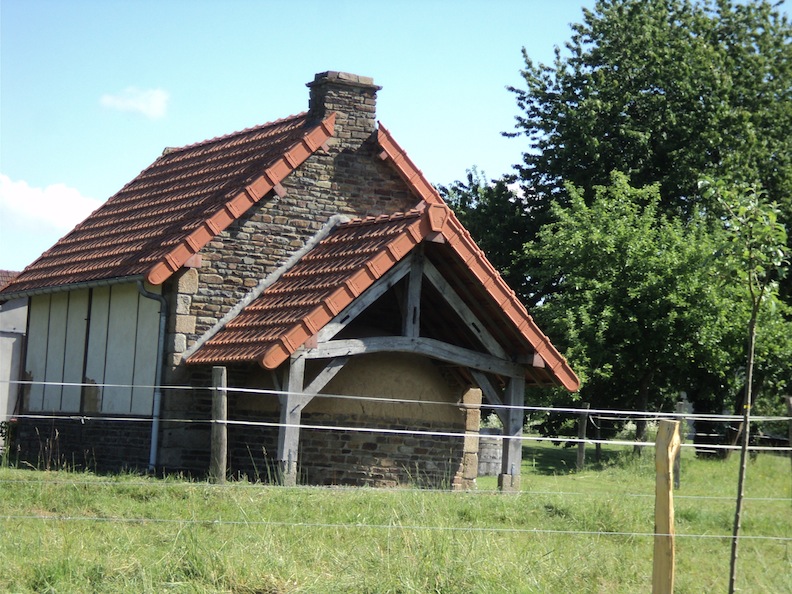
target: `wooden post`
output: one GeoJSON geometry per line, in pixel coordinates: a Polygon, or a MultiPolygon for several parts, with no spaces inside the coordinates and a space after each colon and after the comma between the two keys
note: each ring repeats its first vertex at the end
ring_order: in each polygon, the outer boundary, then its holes
{"type": "Polygon", "coordinates": [[[680,446],[679,421],[662,420],[659,424],[656,442],[656,481],[655,526],[652,589],[652,594],[669,594],[673,593],[675,556],[673,490],[673,463],[680,446]]]}
{"type": "Polygon", "coordinates": [[[286,385],[287,391],[279,395],[281,409],[278,442],[278,458],[280,466],[282,485],[287,486],[295,486],[297,482],[298,457],[301,413],[302,409],[310,399],[303,394],[304,381],[305,361],[304,357],[292,356],[289,361],[288,378],[286,385]]]}
{"type": "Polygon", "coordinates": [[[521,377],[511,377],[503,398],[509,407],[506,411],[503,432],[504,437],[503,442],[502,469],[498,479],[499,490],[506,492],[520,490],[520,480],[522,457],[522,431],[524,420],[524,400],[525,380],[521,377]]]}
{"type": "Polygon", "coordinates": [[[224,483],[226,479],[227,467],[227,373],[225,367],[215,366],[212,370],[212,379],[213,383],[212,402],[211,449],[209,475],[210,481],[214,483],[224,483]]]}
{"type": "Polygon", "coordinates": [[[582,403],[584,411],[580,413],[578,425],[578,438],[579,440],[577,448],[577,458],[576,467],[577,471],[583,471],[585,464],[585,445],[586,431],[588,420],[590,404],[588,403],[582,403]]]}

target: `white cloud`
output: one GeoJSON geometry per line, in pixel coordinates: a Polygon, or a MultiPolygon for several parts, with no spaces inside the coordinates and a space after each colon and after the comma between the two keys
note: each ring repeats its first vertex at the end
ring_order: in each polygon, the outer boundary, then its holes
{"type": "Polygon", "coordinates": [[[116,94],[103,94],[99,100],[102,106],[121,111],[140,113],[151,119],[156,119],[164,117],[170,96],[167,91],[160,89],[140,89],[136,87],[129,87],[116,94]]]}
{"type": "Polygon", "coordinates": [[[61,232],[69,231],[103,203],[102,201],[83,196],[78,190],[61,183],[53,184],[44,188],[32,187],[25,181],[13,181],[6,175],[0,173],[0,213],[3,219],[3,226],[30,226],[34,223],[61,232]]]}

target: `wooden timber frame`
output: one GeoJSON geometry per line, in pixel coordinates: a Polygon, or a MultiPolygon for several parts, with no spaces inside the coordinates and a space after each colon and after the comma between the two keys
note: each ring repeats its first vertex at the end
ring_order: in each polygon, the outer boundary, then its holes
{"type": "MultiPolygon", "coordinates": [[[[277,454],[282,476],[282,484],[292,486],[297,484],[301,411],[341,370],[352,357],[371,353],[388,352],[417,354],[467,369],[489,402],[495,406],[504,428],[502,467],[498,482],[500,489],[506,491],[518,490],[522,455],[522,432],[524,417],[525,364],[515,363],[433,264],[424,257],[421,245],[391,269],[304,345],[295,351],[283,366],[284,379],[280,396],[280,423],[277,454]],[[486,352],[481,352],[420,336],[421,288],[424,281],[430,282],[476,337],[486,352]],[[402,320],[402,335],[347,339],[334,338],[358,316],[405,277],[407,285],[401,300],[402,320]],[[309,384],[305,385],[305,369],[307,360],[327,360],[326,365],[309,384]],[[500,377],[503,381],[493,381],[492,376],[500,377]],[[502,382],[506,388],[498,388],[502,382]]],[[[542,365],[541,359],[536,359],[534,364],[542,365]]]]}

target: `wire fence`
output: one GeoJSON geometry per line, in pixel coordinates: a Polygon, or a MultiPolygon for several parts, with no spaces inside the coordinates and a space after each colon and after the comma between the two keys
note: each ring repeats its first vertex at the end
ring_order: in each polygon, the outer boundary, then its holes
{"type": "MultiPolygon", "coordinates": [[[[724,429],[736,430],[743,419],[741,415],[704,413],[570,407],[494,404],[469,405],[460,401],[456,402],[390,397],[337,394],[314,394],[267,389],[228,387],[224,391],[230,394],[249,394],[273,398],[288,395],[332,400],[458,408],[474,408],[495,413],[499,411],[519,410],[526,414],[530,423],[532,414],[566,415],[571,419],[576,419],[583,415],[596,429],[599,422],[622,423],[636,422],[655,423],[663,419],[676,420],[688,423],[721,423],[724,429]]],[[[292,424],[273,421],[259,421],[247,419],[232,419],[217,421],[207,418],[181,418],[170,416],[162,418],[163,422],[178,425],[223,423],[228,426],[242,426],[275,428],[290,427],[323,431],[340,431],[438,437],[465,438],[465,432],[318,424],[292,424]]],[[[41,411],[15,414],[4,419],[57,420],[65,419],[87,423],[93,421],[128,423],[150,423],[153,417],[146,415],[126,415],[92,414],[66,411],[57,413],[41,411]]],[[[569,444],[653,447],[651,442],[633,439],[600,439],[593,437],[576,437],[572,435],[530,435],[511,436],[490,434],[486,437],[497,440],[518,439],[524,442],[541,441],[563,442],[569,444]]],[[[723,433],[682,430],[683,448],[703,448],[714,451],[740,450],[740,446],[723,443],[711,443],[715,439],[723,437],[723,433]],[[696,443],[697,438],[704,438],[708,443],[696,443]]],[[[16,381],[7,383],[19,386],[48,386],[154,390],[156,386],[135,384],[88,384],[69,382],[40,382],[16,381]]],[[[785,445],[762,445],[753,442],[748,449],[753,452],[792,453],[792,442],[785,445]]],[[[185,385],[168,385],[157,388],[163,391],[209,392],[214,388],[185,385]]],[[[767,416],[757,415],[751,417],[753,423],[792,423],[792,416],[767,416]]],[[[788,438],[778,437],[777,441],[788,441],[788,438]]]]}
{"type": "MultiPolygon", "coordinates": [[[[355,530],[418,530],[425,531],[510,533],[531,535],[550,534],[579,536],[655,538],[656,532],[572,530],[492,526],[444,526],[425,524],[383,524],[362,522],[348,523],[327,522],[218,519],[98,516],[94,515],[21,514],[3,513],[0,502],[0,521],[81,522],[115,522],[131,524],[153,523],[187,525],[291,527],[355,530]]],[[[739,423],[742,416],[723,414],[595,409],[580,407],[514,406],[500,404],[482,404],[479,408],[492,411],[514,409],[524,411],[528,416],[548,413],[568,416],[578,420],[583,414],[594,423],[604,421],[619,423],[639,421],[655,422],[666,418],[686,422],[739,423]]],[[[464,439],[467,433],[458,431],[437,431],[421,429],[402,429],[362,426],[306,424],[292,425],[285,423],[244,419],[220,421],[228,426],[251,426],[278,429],[285,426],[322,431],[337,431],[443,437],[464,439]]],[[[82,480],[71,474],[67,480],[53,479],[34,481],[28,478],[0,480],[0,484],[28,483],[82,485],[115,487],[119,485],[222,489],[237,488],[261,488],[260,485],[238,483],[211,485],[206,483],[162,481],[153,483],[149,480],[120,482],[109,480],[82,480]]],[[[28,412],[13,415],[13,419],[46,420],[69,420],[85,423],[96,421],[124,423],[152,423],[152,416],[28,412]]],[[[515,437],[526,444],[537,442],[636,447],[654,447],[653,443],[632,439],[603,439],[581,438],[565,435],[527,435],[515,437]]],[[[519,495],[531,497],[590,497],[607,496],[594,492],[560,490],[556,491],[524,489],[519,495]]],[[[471,408],[467,403],[389,397],[386,402],[393,404],[471,408]]],[[[675,495],[678,501],[731,503],[735,498],[719,495],[675,495]]],[[[310,394],[315,398],[383,403],[382,397],[333,394],[310,394]]],[[[283,391],[245,388],[225,388],[229,394],[249,394],[277,398],[288,393],[283,391]]],[[[792,542],[792,536],[742,534],[738,538],[745,541],[792,542]]],[[[732,540],[732,534],[676,533],[677,538],[687,539],[732,540]]],[[[752,451],[790,455],[792,447],[750,445],[752,451]]],[[[746,500],[769,505],[791,503],[791,497],[747,497],[746,500]]],[[[211,419],[181,418],[163,418],[169,424],[210,424],[218,422],[211,419]]],[[[160,390],[207,391],[213,388],[172,385],[160,386],[160,390]]],[[[791,416],[755,416],[754,421],[792,422],[791,416]]],[[[136,386],[120,384],[90,384],[94,388],[154,388],[154,386],[136,386]]],[[[683,433],[683,438],[718,437],[717,433],[702,432],[683,433]]],[[[707,443],[707,449],[735,450],[740,446],[707,443]]],[[[649,493],[621,493],[623,497],[650,499],[655,496],[649,493]]],[[[467,497],[492,494],[490,490],[463,492],[467,497]]],[[[64,386],[86,386],[86,384],[49,382],[45,385],[64,386]]],[[[516,439],[512,436],[489,434],[488,439],[516,439]]],[[[332,488],[328,487],[278,487],[279,489],[332,488]]],[[[21,386],[32,385],[37,382],[11,382],[21,386]]],[[[697,447],[696,443],[682,443],[683,447],[697,447]]],[[[451,497],[461,492],[447,491],[451,497]]]]}

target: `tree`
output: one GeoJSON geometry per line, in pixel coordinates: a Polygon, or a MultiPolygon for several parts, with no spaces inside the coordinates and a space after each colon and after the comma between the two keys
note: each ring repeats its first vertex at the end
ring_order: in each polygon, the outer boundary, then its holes
{"type": "Polygon", "coordinates": [[[722,245],[723,232],[700,216],[684,222],[659,212],[660,198],[657,184],[639,189],[631,187],[625,174],[613,173],[610,185],[594,187],[594,198],[587,202],[582,190],[568,185],[569,204],[552,206],[553,221],[541,229],[536,240],[526,245],[527,254],[541,264],[537,271],[539,282],[554,277],[558,290],[548,295],[534,314],[542,327],[558,340],[583,380],[582,398],[596,406],[657,409],[706,376],[713,385],[728,383],[732,367],[724,362],[734,361],[741,334],[739,323],[733,315],[738,304],[716,282],[721,267],[715,255],[722,245]]]}
{"type": "MultiPolygon", "coordinates": [[[[734,3],[728,0],[600,0],[592,11],[584,10],[583,22],[575,25],[564,56],[557,47],[554,65],[535,64],[525,52],[524,88],[513,88],[520,111],[516,134],[526,136],[529,145],[518,168],[531,224],[526,239],[531,241],[550,218],[551,203],[569,204],[568,182],[580,189],[587,202],[593,199],[596,186],[607,185],[612,170],[624,171],[634,188],[659,183],[660,210],[686,218],[698,216],[701,208],[715,208],[698,190],[698,181],[707,174],[729,183],[757,182],[779,206],[782,223],[792,220],[792,89],[792,26],[769,2],[734,3]]],[[[553,279],[545,279],[544,286],[533,282],[534,303],[553,288],[553,279]]],[[[528,261],[523,266],[529,276],[538,263],[528,261]]],[[[792,287],[785,285],[784,294],[789,298],[792,287]]]]}
{"type": "MultiPolygon", "coordinates": [[[[702,192],[698,182],[708,175],[733,188],[748,182],[778,204],[778,222],[789,226],[792,216],[792,30],[789,20],[767,1],[735,2],[728,0],[600,0],[573,28],[573,35],[552,65],[534,64],[524,50],[523,88],[513,88],[519,109],[515,135],[527,139],[527,147],[517,168],[520,191],[505,182],[490,183],[475,177],[452,186],[453,202],[481,246],[495,246],[506,237],[509,243],[499,257],[515,256],[499,265],[534,314],[567,353],[584,380],[584,399],[609,405],[639,406],[646,398],[653,407],[683,389],[701,412],[722,412],[725,403],[739,402],[746,382],[742,321],[750,318],[750,308],[737,283],[726,282],[738,274],[735,260],[724,257],[723,210],[714,195],[702,192]],[[596,225],[610,252],[601,253],[593,246],[584,254],[567,241],[588,240],[586,225],[596,225]],[[515,250],[509,230],[516,230],[530,246],[523,253],[515,250]],[[645,244],[637,233],[629,234],[630,224],[647,235],[645,244]],[[614,170],[625,172],[620,180],[611,177],[614,170]],[[575,274],[587,285],[570,283],[575,274]],[[662,295],[662,286],[671,287],[671,295],[662,295]],[[635,320],[620,316],[631,310],[635,320]],[[619,266],[632,272],[625,279],[619,266]],[[662,344],[668,336],[673,349],[662,344]],[[634,256],[620,260],[618,253],[634,256]],[[673,237],[686,237],[680,245],[673,237]]],[[[777,338],[757,344],[753,389],[759,405],[772,411],[792,372],[792,276],[780,280],[778,303],[759,312],[756,324],[777,338]]]]}
{"type": "Polygon", "coordinates": [[[728,191],[721,183],[719,187],[705,184],[717,195],[725,210],[724,223],[730,239],[730,255],[737,265],[738,280],[745,288],[750,313],[747,323],[747,355],[745,389],[742,401],[742,436],[740,470],[731,552],[729,592],[735,592],[738,539],[741,523],[747,455],[754,390],[753,376],[759,317],[761,309],[774,298],[779,278],[785,273],[788,262],[786,229],[778,220],[778,205],[765,203],[761,192],[749,187],[728,191]]]}
{"type": "Polygon", "coordinates": [[[489,182],[484,174],[474,168],[467,172],[466,182],[457,181],[448,186],[440,186],[439,190],[444,199],[455,212],[462,223],[509,285],[518,295],[524,298],[528,293],[527,286],[528,278],[525,273],[523,261],[525,257],[523,248],[530,223],[523,201],[518,193],[510,188],[506,179],[501,179],[489,182]]]}

